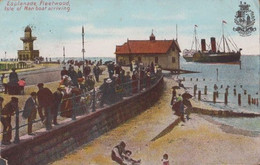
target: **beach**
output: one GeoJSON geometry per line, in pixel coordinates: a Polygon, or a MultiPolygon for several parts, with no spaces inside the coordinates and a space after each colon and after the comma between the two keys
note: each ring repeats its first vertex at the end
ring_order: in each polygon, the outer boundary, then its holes
{"type": "MultiPolygon", "coordinates": [[[[171,92],[171,87],[178,84],[170,77],[165,77],[165,89],[163,95],[154,106],[138,116],[130,120],[109,132],[103,135],[66,156],[61,160],[52,163],[55,165],[78,164],[89,164],[93,165],[106,164],[116,164],[110,157],[113,147],[122,141],[126,141],[126,148],[133,152],[132,157],[135,159],[141,159],[144,165],[162,164],[161,160],[164,153],[168,153],[170,164],[260,164],[260,135],[251,131],[242,130],[219,123],[210,117],[196,114],[191,114],[191,120],[179,124],[175,127],[166,131],[166,134],[152,141],[158,134],[179,118],[173,114],[170,106],[171,92]]],[[[208,105],[201,104],[202,108],[204,106],[208,108],[208,105]]],[[[178,92],[183,92],[183,90],[178,90],[178,92]]]]}

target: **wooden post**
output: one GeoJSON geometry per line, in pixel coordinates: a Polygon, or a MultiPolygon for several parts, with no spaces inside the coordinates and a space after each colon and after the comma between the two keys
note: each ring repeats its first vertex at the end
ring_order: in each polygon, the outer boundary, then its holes
{"type": "Polygon", "coordinates": [[[238,103],[240,107],[241,105],[241,94],[238,94],[238,103]]]}
{"type": "Polygon", "coordinates": [[[228,93],[225,93],[225,105],[229,104],[228,103],[228,93]]]}
{"type": "Polygon", "coordinates": [[[192,96],[196,97],[197,85],[194,85],[194,95],[192,96]]]}
{"type": "Polygon", "coordinates": [[[247,93],[246,89],[245,91],[244,89],[244,95],[248,94],[247,93]]]}
{"type": "Polygon", "coordinates": [[[228,88],[224,89],[227,91],[225,92],[228,96],[228,88]]]}
{"type": "Polygon", "coordinates": [[[201,91],[199,89],[198,94],[198,99],[200,102],[201,98],[201,91]]]}
{"type": "Polygon", "coordinates": [[[234,94],[236,97],[236,89],[234,87],[234,94]]]}
{"type": "Polygon", "coordinates": [[[216,101],[216,92],[213,92],[213,102],[215,105],[216,101]]]}
{"type": "Polygon", "coordinates": [[[253,105],[254,103],[254,99],[252,97],[251,101],[253,105]]]}
{"type": "Polygon", "coordinates": [[[205,86],[204,91],[204,95],[207,95],[207,86],[205,86]]]}
{"type": "MultiPolygon", "coordinates": [[[[251,105],[251,95],[249,93],[248,98],[248,104],[251,105]]],[[[252,97],[252,99],[253,99],[253,98],[252,97]]]]}

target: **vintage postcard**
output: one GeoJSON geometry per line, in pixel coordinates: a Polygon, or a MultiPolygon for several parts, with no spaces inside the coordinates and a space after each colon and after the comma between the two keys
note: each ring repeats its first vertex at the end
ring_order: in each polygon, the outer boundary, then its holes
{"type": "Polygon", "coordinates": [[[260,89],[259,0],[253,0],[124,0],[0,0],[0,113],[0,141],[0,164],[17,165],[42,165],[46,164],[61,165],[182,165],[226,164],[249,165],[260,165],[260,120],[259,95],[260,89]]]}

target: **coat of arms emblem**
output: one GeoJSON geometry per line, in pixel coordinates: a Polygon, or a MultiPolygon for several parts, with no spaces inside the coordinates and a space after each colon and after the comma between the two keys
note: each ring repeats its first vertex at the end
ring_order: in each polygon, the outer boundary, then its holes
{"type": "Polygon", "coordinates": [[[245,37],[246,36],[250,36],[252,32],[256,31],[256,29],[257,28],[253,27],[255,22],[255,19],[254,12],[248,8],[251,6],[248,3],[247,5],[245,1],[243,4],[241,0],[239,5],[240,9],[236,13],[234,21],[238,26],[233,28],[233,30],[238,32],[240,35],[241,36],[245,37]]]}

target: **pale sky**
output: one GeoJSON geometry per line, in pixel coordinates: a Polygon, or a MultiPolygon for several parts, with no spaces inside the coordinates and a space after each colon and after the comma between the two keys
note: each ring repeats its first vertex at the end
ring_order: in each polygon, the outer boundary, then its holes
{"type": "MultiPolygon", "coordinates": [[[[253,55],[259,54],[259,5],[258,0],[247,0],[246,2],[251,5],[250,8],[254,13],[256,22],[254,26],[258,29],[248,37],[241,37],[238,33],[233,31],[233,27],[236,27],[234,20],[236,12],[239,8],[240,0],[198,0],[194,1],[188,0],[69,0],[70,10],[52,11],[24,11],[24,7],[19,11],[14,8],[15,11],[6,11],[5,8],[8,4],[8,0],[0,0],[0,25],[1,29],[0,34],[0,58],[4,57],[5,50],[8,58],[17,57],[17,51],[23,48],[22,42],[19,38],[24,36],[24,28],[28,25],[32,26],[33,34],[37,39],[34,43],[34,48],[40,50],[40,55],[44,57],[59,57],[63,56],[62,49],[64,45],[66,49],[66,56],[73,57],[82,57],[81,48],[81,28],[84,24],[85,30],[85,56],[90,57],[115,57],[115,51],[116,45],[120,45],[127,41],[127,38],[133,40],[141,40],[148,39],[153,28],[156,39],[176,39],[176,24],[178,24],[178,40],[181,50],[190,49],[193,35],[194,25],[198,25],[197,29],[199,38],[205,38],[208,45],[209,43],[209,38],[213,36],[219,41],[221,34],[221,26],[222,20],[226,21],[225,29],[226,35],[230,35],[238,46],[242,48],[242,55],[254,54],[253,55]]],[[[40,0],[9,0],[9,4],[12,2],[36,2],[39,8],[40,0]]],[[[68,0],[45,0],[42,2],[68,2],[68,0]]]]}

